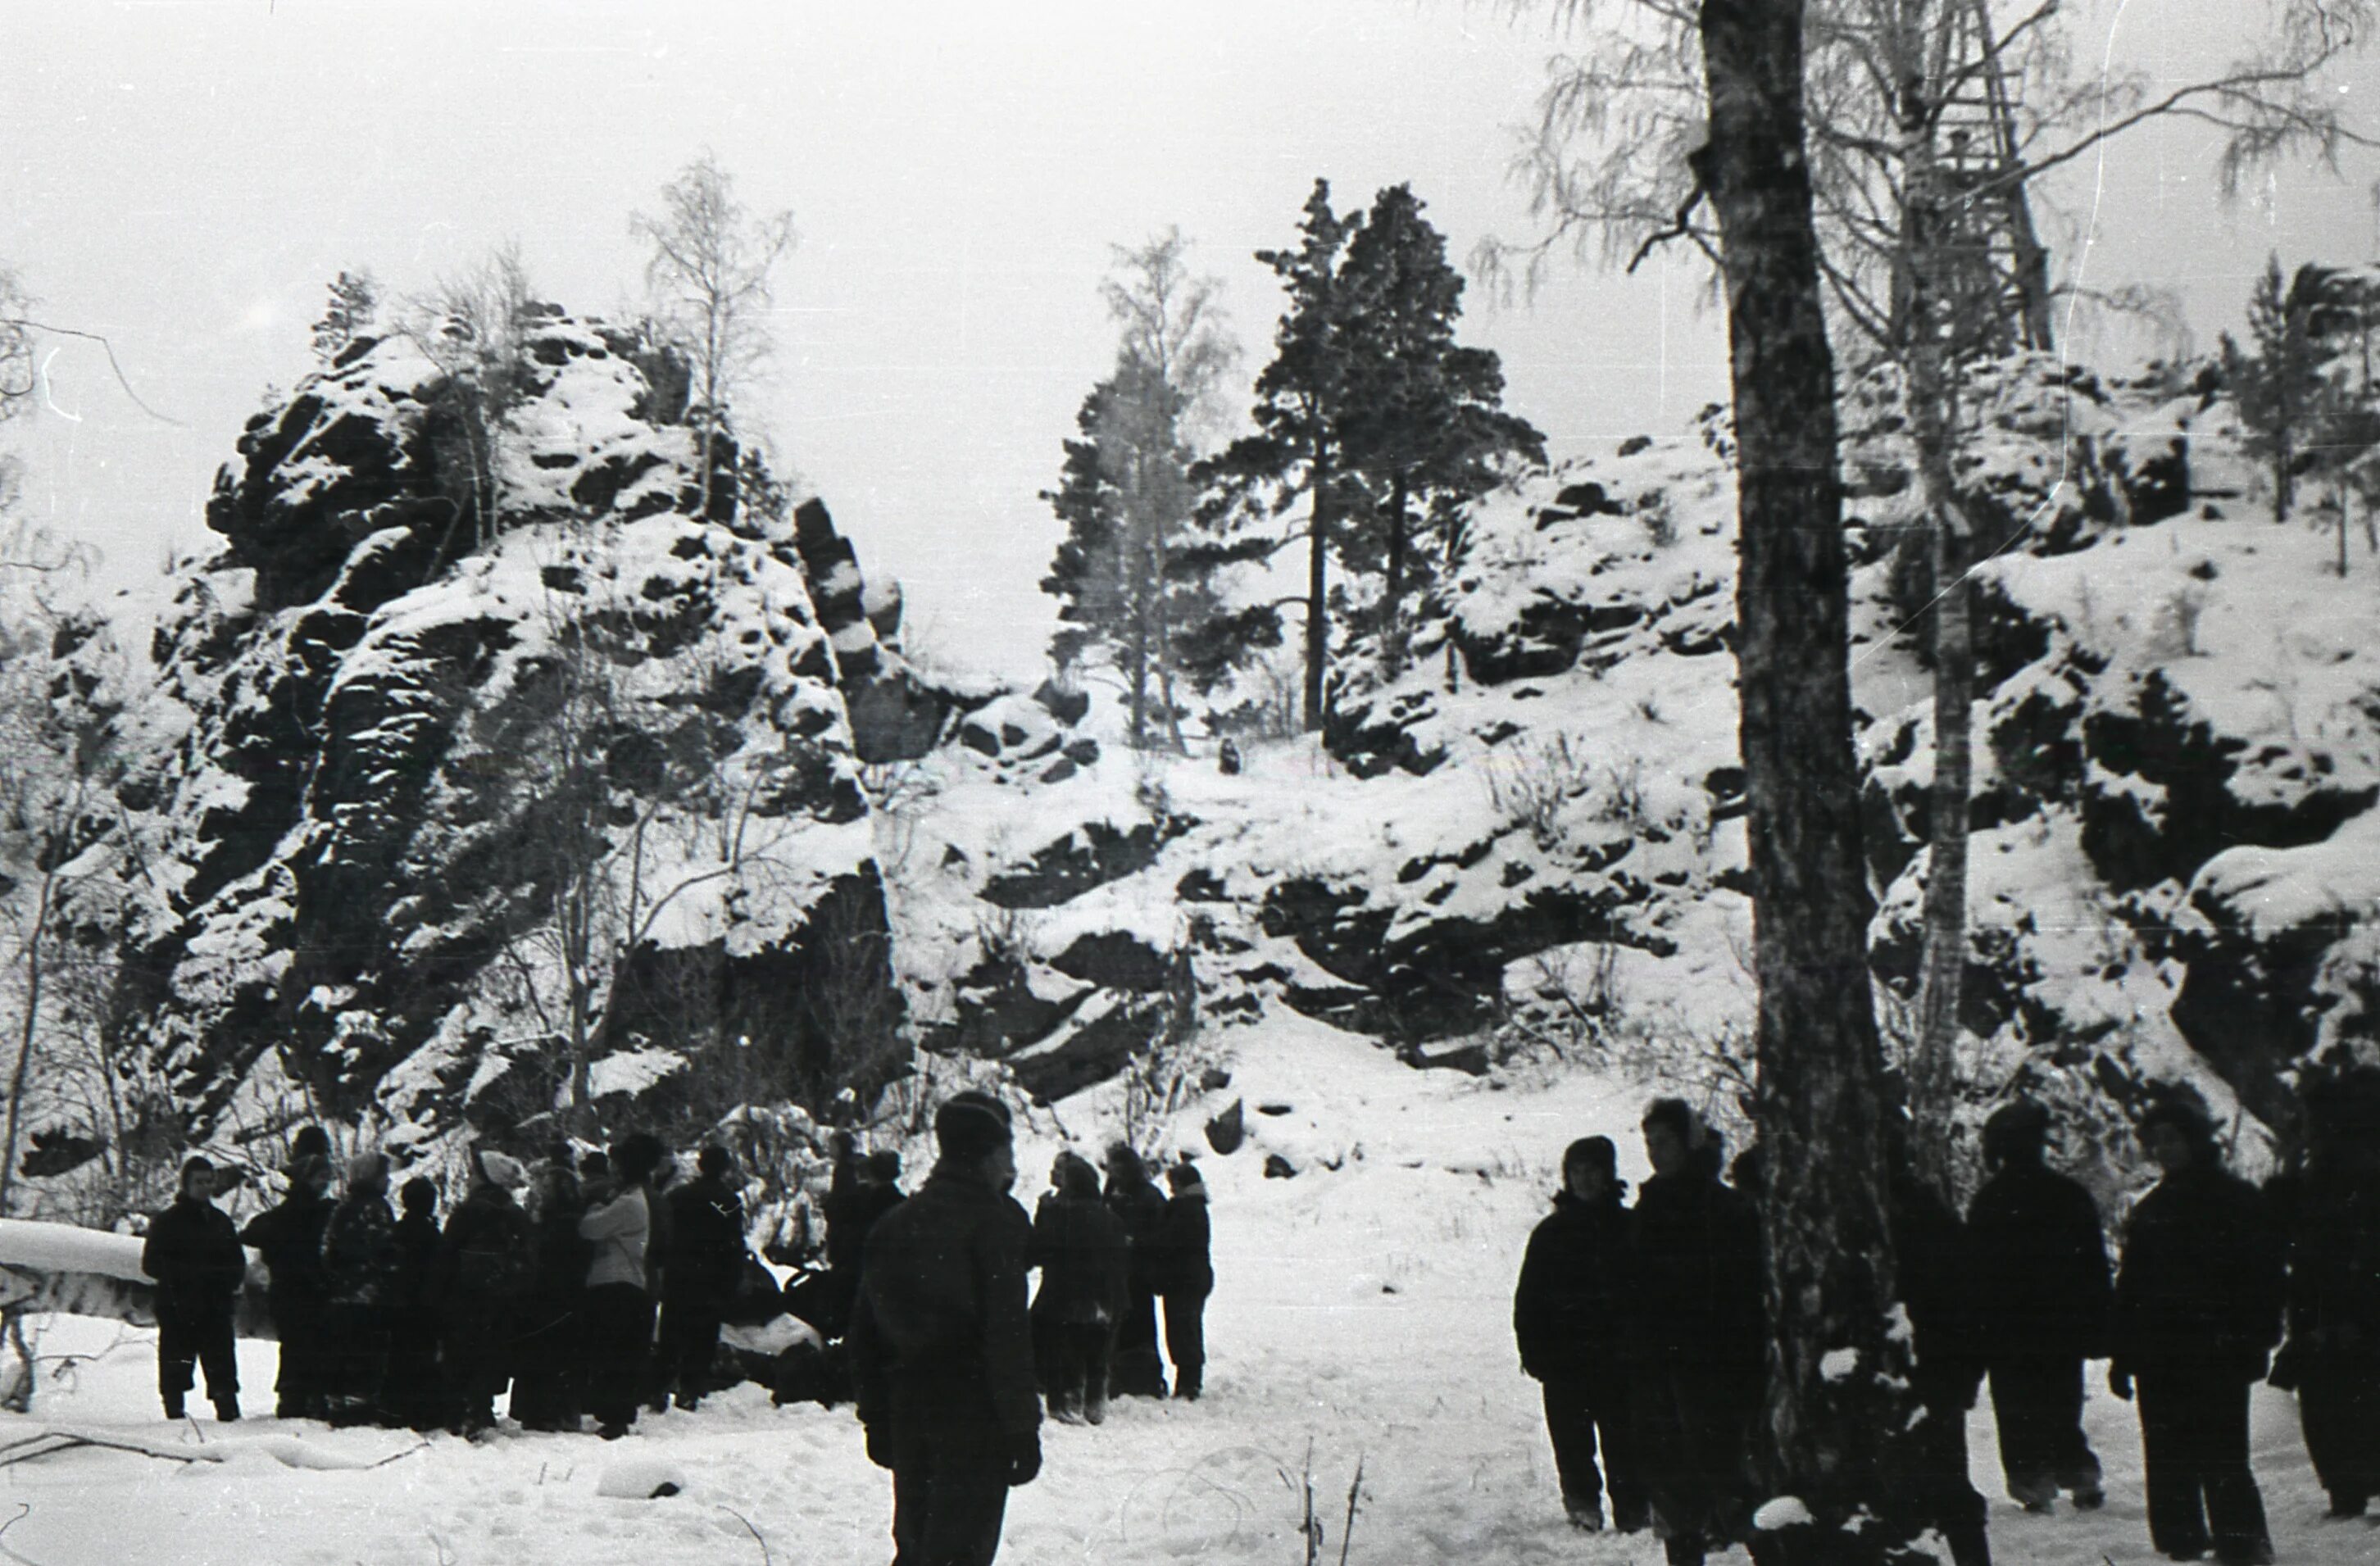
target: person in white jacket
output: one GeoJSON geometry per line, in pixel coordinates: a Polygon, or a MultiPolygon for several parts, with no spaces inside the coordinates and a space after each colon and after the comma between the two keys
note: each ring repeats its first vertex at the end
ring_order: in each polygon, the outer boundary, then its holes
{"type": "Polygon", "coordinates": [[[660,1141],[641,1132],[623,1138],[611,1148],[612,1184],[598,1195],[578,1224],[580,1234],[595,1245],[582,1306],[587,1368],[587,1407],[598,1420],[600,1434],[611,1440],[625,1435],[636,1420],[652,1344],[655,1312],[647,1260],[653,1231],[653,1200],[649,1182],[665,1154],[660,1141]]]}

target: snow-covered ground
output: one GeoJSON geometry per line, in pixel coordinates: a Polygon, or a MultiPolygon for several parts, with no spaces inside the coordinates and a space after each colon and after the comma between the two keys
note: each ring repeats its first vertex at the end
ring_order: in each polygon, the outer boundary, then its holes
{"type": "MultiPolygon", "coordinates": [[[[1218,1290],[1208,1313],[1208,1396],[1196,1405],[1123,1401],[1103,1427],[1046,1426],[1043,1476],[1013,1496],[1002,1560],[1017,1563],[1299,1562],[1302,1473],[1310,1472],[1335,1561],[1350,1481],[1362,1462],[1363,1491],[1347,1560],[1378,1566],[1655,1562],[1660,1549],[1648,1536],[1585,1538],[1563,1523],[1534,1390],[1517,1369],[1508,1327],[1512,1277],[1566,1141],[1597,1131],[1615,1137],[1631,1179],[1645,1173],[1633,1124],[1647,1087],[1584,1075],[1504,1083],[1408,1070],[1365,1043],[1292,1019],[1255,1031],[1220,1100],[1245,1096],[1252,1142],[1231,1157],[1203,1156],[1213,1195],[1218,1290]],[[1266,1151],[1281,1150],[1304,1170],[1295,1179],[1264,1179],[1266,1151]]],[[[168,1428],[155,1414],[152,1334],[90,1319],[58,1318],[43,1335],[39,1419],[178,1442],[235,1446],[227,1462],[182,1464],[122,1451],[83,1449],[0,1468],[0,1552],[40,1566],[497,1563],[513,1566],[754,1562],[796,1563],[856,1566],[888,1559],[889,1479],[866,1463],[849,1410],[775,1409],[754,1385],[643,1423],[625,1442],[508,1432],[487,1443],[272,1421],[168,1428]],[[662,1499],[604,1494],[666,1476],[684,1487],[662,1499]],[[379,1467],[296,1466],[385,1458],[379,1467]]],[[[1999,1495],[1988,1407],[1971,1422],[1975,1480],[1993,1500],[1994,1548],[2003,1566],[2125,1566],[2153,1560],[2143,1522],[2136,1425],[2095,1382],[2086,1424],[2109,1472],[2109,1507],[2098,1516],[2025,1517],[1999,1495]]],[[[2288,1398],[2259,1390],[2254,1454],[2284,1562],[2380,1561],[2380,1528],[2325,1522],[2288,1398]]],[[[248,1404],[269,1409],[273,1345],[242,1345],[248,1404]]],[[[1046,1122],[1020,1150],[1027,1197],[1055,1142],[1046,1122]]],[[[1089,1139],[1105,1107],[1095,1095],[1061,1106],[1065,1123],[1089,1139]]],[[[30,1428],[1,1422],[0,1449],[30,1428]]]]}

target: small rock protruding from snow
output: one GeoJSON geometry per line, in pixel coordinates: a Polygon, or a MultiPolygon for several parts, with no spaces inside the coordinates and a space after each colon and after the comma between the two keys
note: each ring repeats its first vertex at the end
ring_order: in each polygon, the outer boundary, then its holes
{"type": "Polygon", "coordinates": [[[632,1459],[609,1465],[598,1480],[597,1495],[608,1498],[630,1499],[654,1499],[680,1494],[690,1487],[685,1471],[674,1463],[657,1459],[632,1459]]]}

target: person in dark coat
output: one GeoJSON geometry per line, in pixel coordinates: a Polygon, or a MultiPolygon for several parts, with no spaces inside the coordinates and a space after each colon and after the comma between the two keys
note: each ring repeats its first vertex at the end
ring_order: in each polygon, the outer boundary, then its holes
{"type": "Polygon", "coordinates": [[[864,1247],[875,1223],[904,1198],[898,1184],[901,1159],[896,1151],[881,1148],[861,1157],[848,1131],[835,1135],[833,1171],[824,1206],[825,1230],[824,1253],[828,1270],[820,1305],[812,1308],[828,1318],[818,1324],[825,1337],[843,1337],[856,1292],[864,1247]]]}
{"type": "Polygon", "coordinates": [[[1062,1150],[1051,1170],[1051,1190],[1037,1204],[1026,1265],[1041,1269],[1030,1313],[1050,1416],[1062,1422],[1102,1423],[1108,1396],[1112,1338],[1128,1296],[1129,1245],[1121,1222],[1102,1203],[1099,1171],[1079,1155],[1062,1150]]]}
{"type": "Polygon", "coordinates": [[[446,1391],[440,1366],[440,1326],[433,1275],[442,1234],[436,1214],[436,1187],[430,1180],[418,1177],[407,1182],[399,1193],[401,1210],[394,1230],[397,1259],[390,1312],[390,1345],[381,1405],[395,1422],[421,1431],[446,1423],[446,1391]]]}
{"type": "Polygon", "coordinates": [[[1966,1236],[1973,1265],[1977,1343],[1988,1373],[2007,1492],[2029,1511],[2048,1512],[2062,1487],[2079,1510],[2104,1504],[2101,1465],[2082,1430],[2082,1361],[2106,1354],[2111,1286],[2104,1228],[2096,1202],[2081,1184],[2047,1168],[2044,1157],[2050,1119],[2039,1103],[2020,1099],[1998,1109],[1985,1124],[1983,1146],[1987,1179],[1970,1204],[1966,1236]]]}
{"type": "Polygon", "coordinates": [[[471,1155],[472,1185],[451,1217],[438,1251],[434,1289],[445,1379],[455,1407],[454,1429],[468,1438],[494,1426],[494,1402],[512,1379],[512,1349],[519,1309],[534,1281],[537,1244],[533,1229],[515,1193],[528,1183],[527,1171],[517,1161],[492,1148],[474,1148],[471,1155]]]}
{"type": "Polygon", "coordinates": [[[739,1283],[748,1250],[742,1197],[730,1183],[735,1162],[726,1148],[710,1145],[698,1155],[697,1178],[670,1191],[667,1199],[672,1218],[659,1329],[658,1378],[664,1392],[674,1389],[676,1406],[691,1411],[709,1391],[711,1364],[717,1355],[721,1325],[739,1283]]]}
{"type": "Polygon", "coordinates": [[[217,1172],[208,1159],[192,1157],[182,1166],[177,1200],[152,1220],[141,1255],[142,1270],[155,1282],[155,1310],[158,1325],[158,1384],[165,1417],[174,1421],[185,1417],[185,1400],[194,1382],[194,1364],[203,1366],[208,1396],[222,1422],[240,1419],[233,1313],[246,1270],[246,1256],[229,1217],[213,1206],[217,1172]]]}
{"type": "Polygon", "coordinates": [[[1918,1521],[1939,1530],[1950,1550],[1953,1566],[1990,1566],[1986,1502],[1970,1481],[1966,1426],[1985,1373],[1973,1260],[1963,1225],[1948,1201],[1916,1175],[1908,1161],[1905,1139],[1897,1135],[1888,1208],[1900,1292],[1912,1331],[1912,1386],[1922,1413],[1906,1443],[1909,1479],[1902,1487],[1918,1521]]]}
{"type": "Polygon", "coordinates": [[[387,1200],[387,1159],[378,1152],[364,1152],[350,1160],[346,1192],[325,1227],[323,1255],[326,1287],[325,1335],[328,1347],[328,1417],[334,1423],[358,1423],[379,1418],[398,1269],[394,1217],[387,1200]]]}
{"type": "Polygon", "coordinates": [[[2138,1396],[2151,1542],[2171,1560],[2192,1560],[2211,1549],[2225,1566],[2247,1566],[2274,1559],[2261,1497],[2249,1464],[2249,1394],[2279,1335],[2283,1289],[2282,1256],[2257,1190],[2224,1169],[2205,1111],[2188,1097],[2173,1093],[2153,1105],[2141,1118],[2139,1135],[2164,1176],[2132,1210],[2116,1284],[2110,1389],[2120,1398],[2138,1396]]]}
{"type": "Polygon", "coordinates": [[[624,1137],[610,1153],[611,1182],[597,1193],[578,1222],[578,1232],[594,1246],[581,1305],[586,1361],[586,1403],[606,1440],[624,1437],[636,1419],[649,1373],[654,1322],[650,1251],[656,1227],[652,1216],[657,1202],[647,1185],[666,1154],[657,1138],[639,1133],[624,1137]]]}
{"type": "Polygon", "coordinates": [[[593,1256],[593,1246],[577,1230],[585,1208],[575,1173],[565,1159],[558,1159],[540,1168],[533,1197],[533,1259],[530,1281],[516,1317],[514,1390],[510,1405],[511,1415],[526,1429],[577,1432],[581,1426],[583,1369],[580,1343],[580,1305],[593,1256]]]}
{"type": "Polygon", "coordinates": [[[1630,1393],[1636,1464],[1645,1485],[1653,1521],[1671,1566],[1699,1566],[1710,1547],[1741,1536],[1748,1524],[1752,1493],[1747,1463],[1765,1378],[1766,1337],[1761,1234],[1757,1214],[1748,1200],[1720,1183],[1708,1129],[1683,1100],[1660,1098],[1648,1106],[1642,1127],[1653,1175],[1640,1192],[1631,1228],[1629,1317],[1630,1393]]]}
{"type": "Polygon", "coordinates": [[[1032,1482],[1042,1463],[1025,1281],[1031,1223],[1009,1193],[1015,1174],[1008,1109],[988,1094],[963,1090],[940,1106],[934,1124],[941,1158],[921,1189],[880,1220],[868,1242],[848,1341],[857,1403],[870,1461],[892,1472],[896,1559],[912,1566],[990,1566],[996,1556],[1008,1488],[1032,1482]]]}
{"type": "Polygon", "coordinates": [[[1196,1167],[1184,1161],[1169,1168],[1166,1178],[1172,1192],[1158,1227],[1153,1283],[1163,1305],[1165,1348],[1173,1368],[1175,1398],[1194,1402],[1202,1395],[1205,1360],[1203,1313],[1214,1283],[1208,1191],[1196,1167]]]}
{"type": "Polygon", "coordinates": [[[327,1158],[310,1154],[293,1159],[288,1171],[289,1189],[282,1201],[249,1221],[239,1236],[244,1244],[256,1247],[268,1271],[267,1305],[280,1345],[276,1381],[276,1416],[322,1418],[327,1414],[323,1324],[327,1291],[322,1254],[323,1234],[335,1205],[329,1196],[333,1176],[327,1158]]]}
{"type": "Polygon", "coordinates": [[[2380,1485],[2380,1099],[2370,1074],[2360,1072],[2343,1080],[2325,1079],[2308,1086],[2303,1105],[2307,1142],[2302,1168],[2277,1177],[2265,1188],[2277,1229],[2289,1237],[2286,1340],[2268,1378],[2274,1387],[2296,1391],[2306,1449],[2329,1499],[2329,1517],[2362,1517],[2380,1485]]]}
{"type": "Polygon", "coordinates": [[[1524,1373],[1539,1382],[1565,1510],[1575,1527],[1597,1531],[1605,1525],[1604,1490],[1610,1488],[1610,1523],[1621,1531],[1637,1531],[1650,1524],[1649,1504],[1633,1462],[1625,1333],[1631,1220],[1623,1205],[1627,1186],[1616,1175],[1616,1148],[1608,1137],[1595,1136],[1576,1140],[1566,1149],[1552,1210],[1531,1233],[1515,1289],[1512,1321],[1524,1373]],[[1598,1432],[1604,1463],[1598,1467],[1598,1432]]]}
{"type": "Polygon", "coordinates": [[[1116,1141],[1107,1148],[1104,1201],[1123,1224],[1130,1243],[1129,1292],[1124,1312],[1118,1325],[1112,1371],[1112,1390],[1115,1393],[1163,1398],[1168,1394],[1164,1368],[1159,1349],[1153,1271],[1165,1201],[1137,1153],[1125,1142],[1116,1141]]]}

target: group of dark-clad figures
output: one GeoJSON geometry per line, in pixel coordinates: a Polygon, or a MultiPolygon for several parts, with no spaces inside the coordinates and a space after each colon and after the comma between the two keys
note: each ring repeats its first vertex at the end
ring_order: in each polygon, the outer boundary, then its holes
{"type": "Polygon", "coordinates": [[[656,1137],[636,1133],[580,1159],[560,1147],[532,1168],[486,1147],[469,1154],[469,1189],[441,1226],[431,1182],[408,1180],[391,1208],[389,1161],[377,1151],[354,1155],[334,1201],[330,1143],[319,1127],[300,1132],[285,1172],[287,1195],[240,1230],[215,1203],[222,1174],[204,1158],[185,1163],[178,1199],[151,1220],[142,1265],[156,1285],[159,1387],[166,1417],[181,1420],[200,1366],[219,1419],[240,1418],[233,1317],[248,1266],[242,1242],[258,1249],[280,1350],[278,1415],[486,1433],[508,1384],[511,1417],[526,1429],[625,1435],[642,1408],[695,1407],[713,1386],[722,1325],[753,1286],[836,1343],[874,1462],[892,1471],[900,1566],[988,1566],[996,1552],[1006,1491],[1038,1472],[1041,1404],[1060,1422],[1101,1424],[1111,1394],[1168,1397],[1188,1401],[1203,1392],[1205,1302],[1213,1286],[1206,1187],[1188,1161],[1165,1170],[1169,1197],[1127,1142],[1106,1149],[1105,1176],[1078,1153],[1061,1151],[1032,1218],[1008,1195],[1015,1178],[1010,1112],[995,1097],[965,1090],[942,1103],[934,1121],[940,1158],[916,1194],[904,1196],[897,1154],[883,1148],[861,1157],[841,1134],[825,1207],[824,1269],[783,1293],[749,1252],[736,1167],[723,1147],[703,1147],[693,1177],[665,1185],[671,1158],[656,1137]]]}
{"type": "MultiPolygon", "coordinates": [[[[2162,1178],[2132,1206],[2111,1269],[2100,1210],[2086,1187],[2047,1165],[2051,1115],[2027,1099],[2002,1105],[1983,1130],[1985,1177],[1964,1218],[1904,1167],[1892,1179],[1888,1206],[1915,1366],[1904,1502],[1949,1544],[1956,1566],[1988,1566],[1986,1505],[1968,1478],[1965,1418],[1988,1382],[2008,1493],[2029,1512],[2051,1514],[2062,1491],[2078,1511],[2105,1505],[2101,1466],[2082,1429],[2085,1361],[2107,1358],[2109,1391],[2138,1405],[2150,1542],[2168,1559],[2240,1566],[2275,1560],[2261,1494],[2250,1465],[2249,1390],[2259,1379],[2297,1392],[2306,1445],[2334,1519],[2361,1517],[2380,1487],[2380,1074],[2362,1070],[2307,1089],[2300,1156],[2261,1189],[2228,1171],[2210,1116],[2188,1093],[2155,1099],[2134,1128],[2162,1178]]],[[[1756,1147],[1723,1173],[1720,1139],[1682,1099],[1658,1099],[1643,1118],[1651,1174],[1630,1208],[1610,1140],[1587,1136],[1568,1147],[1554,1210],[1532,1233],[1514,1297],[1513,1324],[1524,1370],[1538,1381],[1567,1513],[1581,1529],[1654,1529],[1672,1563],[1693,1563],[1733,1541],[1753,1546],[1754,1472],[1767,1354],[1756,1147]]]]}

